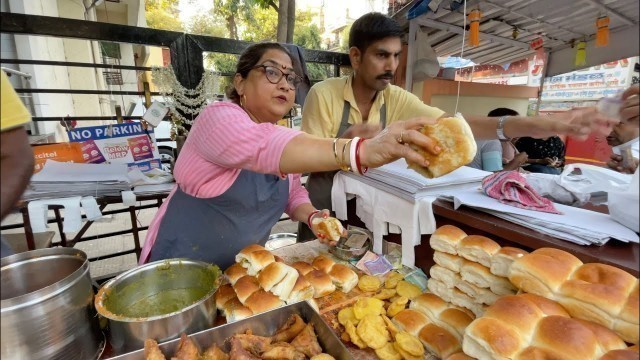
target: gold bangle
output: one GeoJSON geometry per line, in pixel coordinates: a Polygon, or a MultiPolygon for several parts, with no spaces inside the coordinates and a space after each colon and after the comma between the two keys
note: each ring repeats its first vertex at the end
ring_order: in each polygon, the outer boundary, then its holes
{"type": "Polygon", "coordinates": [[[341,170],[349,172],[350,170],[351,172],[351,164],[344,161],[345,149],[349,146],[353,139],[349,139],[343,146],[342,151],[342,155],[341,159],[342,163],[341,166],[341,170]]]}
{"type": "Polygon", "coordinates": [[[333,142],[333,151],[336,162],[339,167],[342,168],[342,164],[340,161],[337,151],[337,143],[339,139],[340,138],[335,138],[333,142]]]}

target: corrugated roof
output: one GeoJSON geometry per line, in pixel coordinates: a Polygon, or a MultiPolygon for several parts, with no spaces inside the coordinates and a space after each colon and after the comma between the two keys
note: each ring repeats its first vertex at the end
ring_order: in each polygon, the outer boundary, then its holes
{"type": "MultiPolygon", "coordinates": [[[[591,52],[591,60],[605,62],[638,55],[638,28],[640,8],[640,1],[636,0],[471,0],[467,2],[467,13],[478,7],[482,13],[480,28],[480,45],[476,47],[465,46],[463,57],[480,64],[504,64],[525,58],[535,53],[530,48],[530,42],[538,37],[543,37],[545,48],[552,57],[558,52],[570,50],[575,41],[584,40],[590,41],[587,51],[588,59],[591,52]],[[607,14],[610,18],[611,41],[620,41],[620,37],[625,37],[626,46],[606,48],[593,48],[592,43],[595,38],[596,29],[595,22],[598,17],[607,14]],[[513,38],[514,28],[518,31],[517,37],[513,38]],[[634,34],[636,39],[628,38],[628,34],[634,34]]],[[[463,5],[454,11],[448,9],[453,0],[443,0],[435,13],[431,11],[414,19],[424,28],[428,29],[429,41],[438,56],[460,56],[462,37],[460,33],[464,23],[463,5]]],[[[408,29],[409,25],[407,18],[408,9],[421,0],[414,0],[393,16],[397,20],[408,29]]],[[[563,66],[556,66],[552,72],[564,70],[563,66]]]]}

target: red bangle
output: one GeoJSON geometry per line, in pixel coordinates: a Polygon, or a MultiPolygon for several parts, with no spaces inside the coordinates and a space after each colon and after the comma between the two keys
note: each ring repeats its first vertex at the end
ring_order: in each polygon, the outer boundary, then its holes
{"type": "Polygon", "coordinates": [[[356,163],[356,168],[359,174],[363,175],[368,171],[368,167],[362,167],[360,157],[360,151],[361,145],[364,141],[364,139],[359,139],[359,140],[356,145],[356,151],[355,149],[356,157],[355,155],[356,163]]]}
{"type": "Polygon", "coordinates": [[[308,217],[307,223],[310,229],[312,229],[311,222],[311,218],[321,210],[314,210],[316,211],[312,211],[308,217]]]}

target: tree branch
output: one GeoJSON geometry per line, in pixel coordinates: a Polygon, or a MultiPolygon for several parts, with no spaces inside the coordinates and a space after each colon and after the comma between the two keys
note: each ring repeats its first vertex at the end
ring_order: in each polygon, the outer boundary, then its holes
{"type": "Polygon", "coordinates": [[[267,5],[271,7],[276,10],[277,13],[279,10],[277,5],[275,4],[273,0],[267,0],[267,5]]]}

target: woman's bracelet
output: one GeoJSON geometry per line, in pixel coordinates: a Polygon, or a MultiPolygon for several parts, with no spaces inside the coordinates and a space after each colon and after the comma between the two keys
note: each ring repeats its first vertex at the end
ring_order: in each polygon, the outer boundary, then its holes
{"type": "Polygon", "coordinates": [[[352,161],[348,164],[346,164],[345,159],[345,151],[348,146],[351,152],[351,145],[354,139],[349,139],[343,146],[342,150],[342,154],[341,161],[342,161],[341,166],[341,170],[346,171],[351,171],[355,165],[352,161]]]}
{"type": "Polygon", "coordinates": [[[321,211],[319,210],[315,210],[311,212],[308,217],[307,223],[310,229],[312,229],[311,220],[313,216],[319,212],[321,211]]]}
{"type": "Polygon", "coordinates": [[[337,151],[337,143],[339,139],[340,138],[335,138],[333,142],[333,151],[336,162],[339,167],[342,168],[342,164],[339,158],[337,151]]]}
{"type": "Polygon", "coordinates": [[[355,146],[355,159],[356,169],[358,174],[363,175],[368,171],[368,167],[363,167],[361,163],[360,152],[361,146],[364,142],[364,139],[358,139],[358,140],[355,146]]]}

